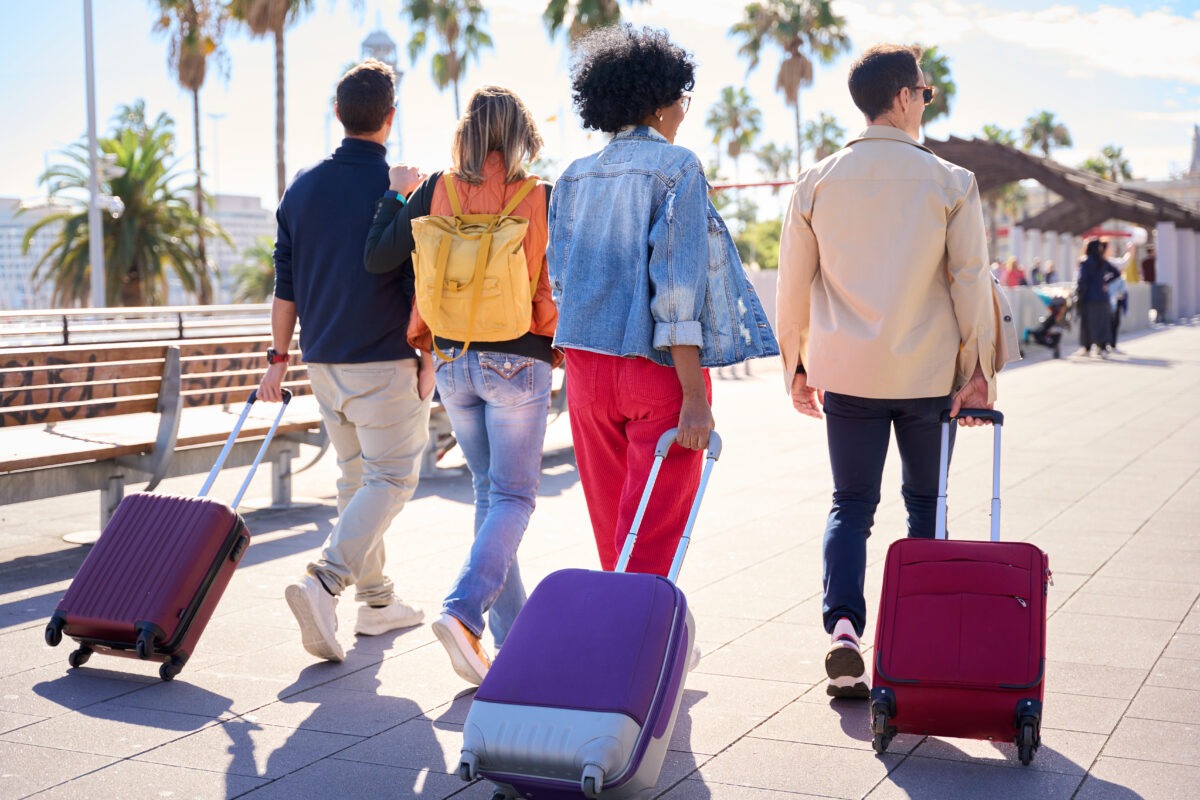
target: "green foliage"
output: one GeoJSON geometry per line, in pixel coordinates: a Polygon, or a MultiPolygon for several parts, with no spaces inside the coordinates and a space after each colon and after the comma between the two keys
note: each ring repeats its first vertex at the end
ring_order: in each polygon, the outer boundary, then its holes
{"type": "Polygon", "coordinates": [[[718,101],[709,109],[705,122],[713,135],[712,141],[714,145],[725,144],[725,153],[734,160],[736,173],[738,160],[744,150],[750,147],[762,128],[761,113],[754,105],[753,100],[744,87],[736,88],[727,85],[721,91],[718,101]]]}
{"type": "MultiPolygon", "coordinates": [[[[201,227],[206,235],[230,241],[228,236],[213,220],[200,221],[184,195],[173,154],[175,140],[173,120],[164,113],[148,124],[143,101],[120,108],[110,135],[98,140],[99,152],[110,158],[116,169],[102,179],[100,192],[120,198],[125,208],[120,217],[103,222],[106,282],[106,305],[138,306],[165,302],[168,271],[175,274],[187,292],[197,293],[199,276],[207,274],[192,235],[201,227]]],[[[66,205],[63,209],[34,223],[26,232],[22,244],[26,253],[39,229],[59,225],[59,234],[35,266],[34,276],[40,283],[53,282],[53,301],[60,308],[84,304],[89,297],[91,281],[87,206],[76,198],[87,196],[89,168],[88,148],[82,140],[61,151],[67,161],[50,166],[39,178],[52,200],[66,205]]]]}
{"type": "Polygon", "coordinates": [[[1051,111],[1041,111],[1027,119],[1026,124],[1022,131],[1022,146],[1027,150],[1040,149],[1044,157],[1049,158],[1051,150],[1057,146],[1072,147],[1072,142],[1069,132],[1066,127],[1055,118],[1051,111]]]}
{"type": "MultiPolygon", "coordinates": [[[[759,163],[759,169],[768,180],[774,181],[791,180],[796,177],[793,167],[795,159],[794,154],[790,147],[778,145],[774,143],[768,143],[754,153],[759,163]]],[[[778,195],[781,187],[776,186],[771,189],[772,195],[778,195]]]]}
{"type": "Polygon", "coordinates": [[[927,85],[936,89],[933,101],[923,112],[921,123],[922,128],[941,117],[949,115],[952,101],[956,93],[956,85],[952,79],[948,57],[935,46],[924,50],[921,66],[924,73],[927,85]]]}
{"type": "MultiPolygon", "coordinates": [[[[620,0],[549,0],[542,16],[550,37],[554,38],[563,28],[565,22],[569,41],[574,42],[591,30],[616,24],[621,20],[620,0]],[[570,22],[566,22],[570,11],[570,22]]],[[[650,0],[626,0],[628,5],[647,2],[650,0]]]]}
{"type": "Polygon", "coordinates": [[[414,62],[430,43],[430,33],[437,38],[439,47],[431,56],[431,73],[438,90],[453,87],[455,118],[460,117],[460,82],[471,59],[478,61],[480,50],[494,46],[491,37],[482,27],[487,15],[481,0],[403,0],[401,14],[411,22],[413,30],[408,46],[409,58],[414,62]]]}
{"type": "Polygon", "coordinates": [[[236,284],[234,294],[236,302],[258,303],[267,301],[273,295],[275,273],[273,256],[274,242],[268,237],[259,237],[254,245],[242,251],[239,263],[232,269],[236,284]]]}
{"type": "Polygon", "coordinates": [[[779,246],[783,220],[776,218],[747,224],[743,231],[734,237],[739,254],[744,264],[757,266],[762,269],[777,269],[779,246]]]}
{"type": "Polygon", "coordinates": [[[982,132],[985,139],[992,142],[996,142],[1011,147],[1016,147],[1016,137],[1013,131],[991,124],[987,124],[982,127],[982,132]]]}
{"type": "Polygon", "coordinates": [[[820,161],[842,148],[846,134],[846,130],[840,126],[834,116],[825,112],[821,112],[818,119],[807,123],[804,130],[803,139],[804,145],[813,151],[815,161],[820,161]]]}

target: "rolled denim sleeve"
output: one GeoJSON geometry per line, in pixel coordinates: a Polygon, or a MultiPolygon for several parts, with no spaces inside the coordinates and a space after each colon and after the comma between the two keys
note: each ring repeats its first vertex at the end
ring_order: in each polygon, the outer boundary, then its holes
{"type": "Polygon", "coordinates": [[[707,184],[698,161],[692,161],[685,166],[678,180],[667,186],[665,197],[652,222],[649,234],[649,251],[650,310],[654,321],[653,348],[662,350],[678,345],[703,346],[703,335],[700,320],[707,281],[708,232],[707,227],[707,184]]]}

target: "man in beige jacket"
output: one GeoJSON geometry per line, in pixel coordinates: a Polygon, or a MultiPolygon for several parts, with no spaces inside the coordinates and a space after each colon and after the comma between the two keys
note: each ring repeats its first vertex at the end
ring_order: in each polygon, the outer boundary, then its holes
{"type": "MultiPolygon", "coordinates": [[[[933,96],[919,67],[920,49],[883,44],[867,50],[851,68],[848,89],[870,126],[843,149],[802,173],[796,185],[783,227],[779,265],[777,333],[793,405],[802,414],[821,419],[823,406],[834,484],[833,502],[824,537],[824,624],[833,641],[826,657],[829,696],[868,698],[869,688],[859,645],[867,616],[863,590],[867,540],[872,528],[892,426],[903,465],[902,492],[908,514],[908,536],[934,536],[941,410],[967,407],[990,408],[995,398],[996,321],[981,204],[973,173],[938,158],[918,142],[922,112],[933,96]]],[[[963,419],[959,424],[983,424],[983,420],[963,419]]]]}

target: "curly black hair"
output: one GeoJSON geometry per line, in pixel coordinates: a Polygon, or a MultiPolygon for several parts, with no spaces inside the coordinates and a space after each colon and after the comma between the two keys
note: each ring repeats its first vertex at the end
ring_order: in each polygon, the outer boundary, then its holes
{"type": "Polygon", "coordinates": [[[637,124],[657,109],[670,105],[694,87],[695,63],[687,52],[671,42],[666,31],[646,27],[638,29],[628,23],[594,30],[577,43],[571,72],[573,101],[586,128],[613,133],[628,125],[637,124]]]}

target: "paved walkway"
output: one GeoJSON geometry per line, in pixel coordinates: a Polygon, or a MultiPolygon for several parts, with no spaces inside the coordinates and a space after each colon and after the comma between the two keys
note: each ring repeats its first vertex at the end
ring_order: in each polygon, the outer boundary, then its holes
{"type": "MultiPolygon", "coordinates": [[[[1050,362],[1042,352],[1003,376],[1000,406],[1006,413],[1003,535],[1034,542],[1049,552],[1053,575],[1043,747],[1031,767],[1021,767],[1010,744],[900,736],[882,758],[872,752],[865,703],[826,699],[821,666],[827,639],[819,623],[820,541],[830,490],[822,425],[790,411],[775,363],[756,363],[753,376],[716,380],[716,418],[726,442],[681,580],[696,613],[704,659],[692,676],[658,791],[671,800],[781,800],[798,797],[880,798],[1196,798],[1200,790],[1200,326],[1163,329],[1123,343],[1126,353],[1108,361],[1076,357],[1050,362]]],[[[346,663],[315,663],[303,650],[281,593],[331,527],[334,466],[330,457],[295,479],[296,493],[323,498],[316,508],[247,514],[255,539],[195,657],[173,683],[158,682],[155,665],[97,655],[81,670],[67,668],[68,643],[53,650],[43,643],[42,628],[85,552],[60,541],[61,534],[95,524],[97,501],[93,495],[0,507],[0,798],[132,797],[211,798],[491,797],[486,784],[465,785],[452,775],[470,696],[426,625],[397,635],[353,639],[350,599],[339,608],[346,663]]],[[[387,534],[391,571],[404,596],[435,610],[468,547],[472,513],[468,479],[455,472],[426,482],[387,534]]],[[[568,444],[566,419],[551,424],[540,501],[520,556],[528,585],[559,566],[595,564],[582,495],[568,444]]],[[[951,488],[951,529],[963,536],[986,536],[990,436],[966,430],[956,453],[951,488]]],[[[877,598],[884,550],[904,527],[895,455],[891,456],[871,552],[867,596],[877,598]]],[[[201,479],[173,480],[167,491],[194,492],[201,479]]],[[[216,493],[231,492],[236,474],[222,478],[216,493]]],[[[256,477],[258,495],[270,494],[266,474],[256,477]]]]}

